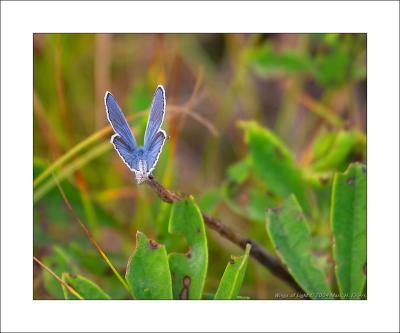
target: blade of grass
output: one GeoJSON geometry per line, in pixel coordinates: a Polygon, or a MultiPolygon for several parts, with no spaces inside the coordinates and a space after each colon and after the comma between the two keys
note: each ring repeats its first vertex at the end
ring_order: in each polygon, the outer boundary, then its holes
{"type": "Polygon", "coordinates": [[[58,159],[47,168],[44,172],[34,179],[33,185],[34,189],[41,183],[51,174],[58,168],[75,155],[85,148],[108,134],[112,134],[112,130],[111,126],[108,126],[93,134],[86,139],[82,141],[71,149],[65,154],[58,159]]]}
{"type": "Polygon", "coordinates": [[[40,261],[40,260],[33,256],[33,260],[49,273],[55,278],[72,294],[76,297],[81,300],[84,300],[84,298],[73,288],[64,281],[55,273],[48,267],[40,261]]]}
{"type": "Polygon", "coordinates": [[[129,294],[131,294],[131,291],[125,280],[122,277],[111,262],[99,244],[93,236],[89,229],[86,226],[80,219],[79,216],[77,216],[63,190],[57,179],[56,179],[54,175],[55,181],[55,182],[60,192],[67,207],[71,213],[74,217],[76,221],[85,233],[88,238],[90,241],[96,248],[104,260],[111,269],[118,279],[123,285],[125,287],[129,294]]]}
{"type": "MultiPolygon", "coordinates": [[[[61,169],[57,175],[57,176],[60,181],[64,179],[73,173],[87,163],[100,156],[107,151],[112,149],[112,145],[107,142],[100,143],[102,144],[97,145],[91,149],[84,155],[74,160],[69,164],[68,164],[61,169]]],[[[55,184],[54,178],[50,178],[44,183],[34,191],[34,203],[38,202],[41,198],[53,188],[55,184]]]]}
{"type": "Polygon", "coordinates": [[[336,114],[327,107],[310,96],[304,93],[300,93],[298,97],[300,101],[301,104],[316,115],[331,125],[337,127],[339,127],[343,125],[343,120],[336,114]]]}

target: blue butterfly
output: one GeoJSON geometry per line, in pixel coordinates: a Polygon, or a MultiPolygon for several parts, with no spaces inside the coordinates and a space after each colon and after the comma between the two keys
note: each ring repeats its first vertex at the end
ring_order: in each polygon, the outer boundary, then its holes
{"type": "Polygon", "coordinates": [[[136,179],[139,184],[147,180],[154,169],[157,163],[167,136],[165,131],[160,128],[164,119],[166,102],[164,86],[159,85],[155,92],[152,103],[145,133],[143,146],[138,146],[133,134],[121,109],[112,94],[107,91],[104,98],[107,117],[115,133],[111,138],[111,142],[121,158],[131,171],[135,173],[136,179]]]}

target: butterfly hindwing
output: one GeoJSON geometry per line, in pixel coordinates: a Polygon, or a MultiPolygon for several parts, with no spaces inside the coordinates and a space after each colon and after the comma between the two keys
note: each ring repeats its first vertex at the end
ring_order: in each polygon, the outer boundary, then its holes
{"type": "Polygon", "coordinates": [[[146,158],[146,162],[148,166],[149,170],[148,172],[151,173],[154,169],[160,155],[167,136],[164,130],[159,130],[157,134],[153,137],[152,141],[149,143],[149,147],[147,151],[146,158]]]}
{"type": "Polygon", "coordinates": [[[130,146],[117,134],[114,134],[111,139],[111,141],[114,147],[117,151],[119,155],[127,166],[133,171],[138,171],[138,159],[137,159],[135,150],[132,150],[130,146]]]}
{"type": "Polygon", "coordinates": [[[153,99],[150,111],[148,122],[146,128],[144,142],[144,146],[146,150],[149,149],[154,137],[158,134],[162,123],[164,118],[166,101],[164,88],[160,84],[156,90],[153,99]]]}

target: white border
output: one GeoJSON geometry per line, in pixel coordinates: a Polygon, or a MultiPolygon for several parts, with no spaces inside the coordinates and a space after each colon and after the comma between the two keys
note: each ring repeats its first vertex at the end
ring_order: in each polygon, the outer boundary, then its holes
{"type": "Polygon", "coordinates": [[[2,331],[192,331],[365,331],[399,331],[399,216],[398,211],[399,157],[399,84],[398,80],[399,66],[399,8],[397,2],[297,2],[290,2],[78,2],[1,2],[1,10],[1,139],[1,190],[2,196],[1,215],[2,331]],[[325,32],[368,32],[368,301],[337,301],[327,302],[307,301],[177,302],[117,301],[95,302],[32,301],[32,71],[32,32],[71,32],[105,32],[325,32]]]}

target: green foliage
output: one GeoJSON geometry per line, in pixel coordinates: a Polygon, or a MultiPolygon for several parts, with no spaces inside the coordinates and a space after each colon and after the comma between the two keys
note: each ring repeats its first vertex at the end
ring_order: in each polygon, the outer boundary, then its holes
{"type": "Polygon", "coordinates": [[[126,279],[135,299],[172,299],[172,284],[168,261],[167,253],[164,245],[159,244],[153,240],[149,240],[144,234],[138,231],[136,235],[136,250],[129,260],[126,272],[126,279]]]}
{"type": "Polygon", "coordinates": [[[243,183],[249,176],[251,164],[250,158],[246,158],[234,164],[229,167],[227,173],[228,173],[228,177],[233,180],[237,183],[243,183]]]}
{"type": "MultiPolygon", "coordinates": [[[[58,246],[53,246],[52,253],[45,257],[44,256],[43,262],[46,266],[53,270],[53,272],[60,276],[65,272],[69,271],[70,272],[76,273],[78,269],[76,265],[71,258],[62,248],[58,246]]],[[[48,292],[56,299],[63,299],[64,295],[63,290],[60,284],[51,274],[44,270],[43,273],[44,285],[48,292]]]]}
{"type": "Polygon", "coordinates": [[[265,219],[265,209],[275,204],[274,200],[270,197],[262,187],[255,184],[251,186],[239,185],[235,183],[228,183],[223,186],[223,197],[225,202],[232,211],[239,215],[264,225],[265,219]]]}
{"type": "Polygon", "coordinates": [[[318,50],[314,54],[293,50],[275,51],[269,43],[262,44],[256,48],[245,51],[244,58],[254,71],[258,75],[265,78],[275,74],[306,74],[314,78],[323,86],[329,88],[334,88],[339,86],[350,80],[359,79],[364,79],[366,76],[364,65],[355,54],[360,51],[358,49],[364,42],[364,37],[361,35],[354,40],[345,35],[341,36],[338,34],[320,34],[311,37],[312,45],[318,50]]]}
{"type": "Polygon", "coordinates": [[[212,213],[216,208],[223,198],[223,196],[220,189],[216,189],[214,190],[210,190],[200,199],[198,204],[201,210],[208,213],[212,213]]]}
{"type": "Polygon", "coordinates": [[[341,296],[344,299],[360,298],[366,281],[365,271],[366,267],[366,194],[366,166],[357,163],[350,165],[346,172],[342,174],[336,174],[333,183],[331,210],[331,221],[335,236],[335,241],[333,251],[336,262],[336,275],[341,296]]]}
{"type": "MultiPolygon", "coordinates": [[[[211,293],[205,293],[204,292],[202,300],[203,299],[204,300],[214,300],[215,298],[215,294],[211,293]]],[[[248,300],[251,298],[247,296],[238,296],[237,295],[236,300],[248,300]]]]}
{"type": "Polygon", "coordinates": [[[193,196],[173,204],[169,225],[169,232],[175,234],[180,234],[186,238],[189,248],[187,254],[173,253],[169,255],[169,260],[172,277],[174,299],[201,299],[207,271],[208,261],[208,251],[206,233],[203,218],[199,209],[194,201],[193,196]]]}
{"type": "MultiPolygon", "coordinates": [[[[62,280],[65,282],[78,292],[78,294],[82,296],[85,300],[107,300],[111,299],[109,295],[102,290],[98,285],[86,278],[80,275],[76,275],[64,272],[62,275],[62,280]]],[[[77,299],[74,295],[69,292],[65,286],[62,286],[65,299],[70,300],[75,300],[77,299]]]]}
{"type": "Polygon", "coordinates": [[[352,152],[358,155],[365,156],[365,139],[359,132],[353,131],[340,131],[337,133],[329,133],[323,132],[315,143],[313,149],[313,157],[314,161],[311,167],[315,172],[338,170],[336,169],[343,170],[347,165],[347,161],[349,156],[352,152]]]}
{"type": "Polygon", "coordinates": [[[316,69],[317,67],[316,74],[317,78],[320,83],[325,86],[337,86],[345,81],[349,74],[350,59],[344,50],[337,49],[336,51],[326,55],[315,58],[316,69]]]}
{"type": "Polygon", "coordinates": [[[261,76],[266,77],[271,74],[279,72],[291,73],[302,72],[313,72],[314,70],[313,64],[307,55],[298,54],[291,52],[282,52],[278,53],[274,51],[270,45],[266,44],[248,52],[247,56],[247,60],[258,74],[261,76]]]}
{"type": "Polygon", "coordinates": [[[259,176],[270,190],[283,197],[285,197],[292,193],[295,194],[304,209],[309,212],[309,205],[306,199],[304,184],[300,171],[296,165],[289,151],[278,137],[268,129],[262,127],[254,121],[248,121],[246,122],[241,122],[240,127],[245,131],[245,139],[249,147],[252,166],[259,176]]]}
{"type": "MultiPolygon", "coordinates": [[[[126,34],[106,35],[34,34],[34,177],[33,181],[34,255],[61,277],[63,273],[81,274],[96,282],[115,299],[145,298],[158,299],[213,299],[224,291],[237,294],[236,287],[246,294],[235,299],[273,299],[277,293],[291,291],[286,282],[276,278],[255,260],[248,264],[243,283],[239,283],[245,269],[237,270],[246,255],[227,268],[221,281],[221,273],[235,247],[216,232],[205,233],[201,211],[221,220],[224,224],[245,238],[253,239],[275,255],[280,256],[297,282],[310,294],[322,290],[331,291],[347,299],[366,291],[366,236],[361,221],[365,216],[361,185],[358,162],[366,163],[366,34],[327,34],[126,34]],[[158,83],[166,87],[167,107],[163,127],[169,135],[153,175],[166,188],[182,193],[192,193],[198,205],[190,198],[173,205],[161,201],[147,185],[136,186],[134,176],[117,155],[109,141],[112,134],[104,112],[103,90],[112,90],[132,126],[138,144],[142,144],[153,92],[158,83]],[[56,186],[56,177],[74,210],[103,249],[109,264],[82,231],[67,208],[56,186]],[[271,230],[265,231],[266,210],[283,204],[282,211],[267,213],[271,230]],[[143,243],[151,241],[144,235],[150,235],[159,244],[152,252],[143,243]],[[133,257],[131,252],[137,230],[142,230],[133,257]],[[342,182],[353,175],[357,181],[353,186],[342,182]],[[293,222],[300,210],[306,216],[297,224],[293,222]],[[120,275],[126,268],[130,256],[126,282],[120,275]]],[[[34,264],[34,299],[64,299],[63,288],[55,278],[34,264]]]]}
{"type": "Polygon", "coordinates": [[[251,245],[247,244],[244,256],[236,257],[232,256],[230,261],[228,263],[221,280],[217,291],[215,295],[214,299],[224,300],[228,300],[237,299],[246,271],[249,254],[251,249],[251,245]]]}
{"type": "Polygon", "coordinates": [[[267,213],[267,230],[277,252],[286,264],[290,273],[292,274],[294,278],[310,297],[316,299],[327,299],[331,298],[331,293],[325,277],[322,272],[316,265],[312,254],[310,250],[311,242],[310,230],[304,215],[299,204],[294,196],[290,196],[284,203],[282,207],[274,210],[270,209],[267,213]]]}

